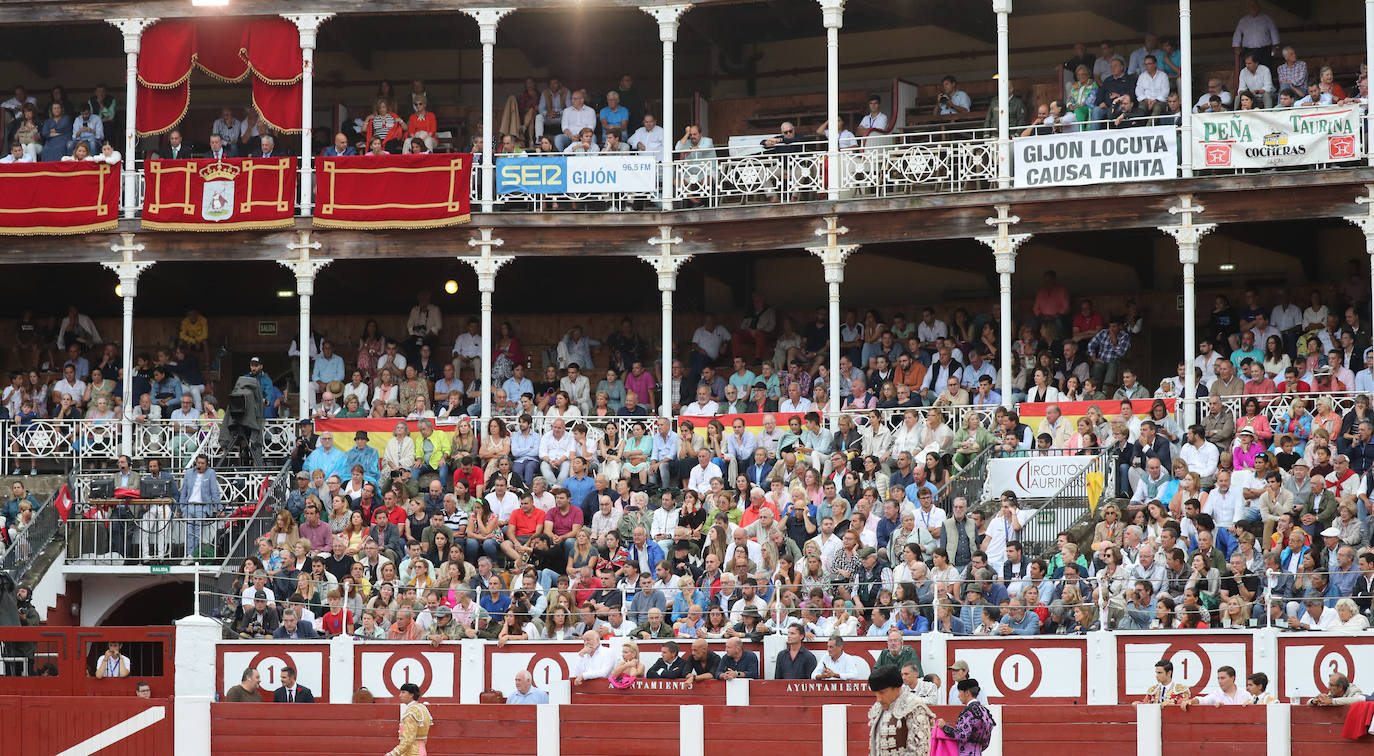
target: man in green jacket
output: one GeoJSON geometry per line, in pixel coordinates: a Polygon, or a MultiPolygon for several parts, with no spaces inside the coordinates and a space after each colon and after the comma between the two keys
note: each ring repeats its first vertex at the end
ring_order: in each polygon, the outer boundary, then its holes
{"type": "Polygon", "coordinates": [[[914,647],[904,643],[904,637],[901,631],[894,626],[887,634],[887,647],[882,651],[877,659],[875,668],[890,665],[900,668],[907,663],[914,663],[918,671],[918,676],[924,675],[920,665],[919,651],[914,647]]]}

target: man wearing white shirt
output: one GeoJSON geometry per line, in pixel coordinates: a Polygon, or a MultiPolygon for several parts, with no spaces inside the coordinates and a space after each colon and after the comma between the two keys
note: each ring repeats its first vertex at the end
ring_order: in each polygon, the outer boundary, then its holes
{"type": "Polygon", "coordinates": [[[1363,357],[1365,368],[1359,371],[1355,376],[1354,389],[1357,393],[1361,393],[1365,394],[1374,393],[1374,347],[1364,349],[1363,357]]]}
{"type": "MultiPolygon", "coordinates": [[[[452,361],[456,375],[461,376],[464,366],[470,367],[474,372],[474,378],[480,378],[482,373],[480,322],[474,318],[470,318],[467,325],[467,330],[457,336],[454,343],[452,361]]],[[[515,400],[519,397],[510,397],[515,400]]]]}
{"type": "Polygon", "coordinates": [[[1217,669],[1216,680],[1219,688],[1200,698],[1194,697],[1188,703],[1192,705],[1209,705],[1218,707],[1224,705],[1241,705],[1248,701],[1251,697],[1245,690],[1236,685],[1236,672],[1232,666],[1222,666],[1217,669]]]}
{"type": "Polygon", "coordinates": [[[1249,91],[1261,100],[1264,108],[1272,108],[1275,103],[1275,90],[1270,70],[1268,66],[1260,64],[1254,54],[1248,54],[1245,59],[1245,64],[1239,75],[1239,91],[1249,91]]]}
{"type": "Polygon", "coordinates": [[[917,498],[921,505],[914,512],[917,526],[926,529],[934,539],[939,539],[945,521],[947,517],[945,510],[933,504],[933,497],[923,494],[929,489],[920,489],[917,498]]]}
{"type": "MultiPolygon", "coordinates": [[[[841,117],[838,121],[839,125],[839,135],[837,139],[839,149],[852,149],[858,146],[858,141],[853,133],[846,128],[845,120],[841,117]]],[[[828,139],[828,122],[823,122],[817,129],[816,133],[820,136],[828,139]]]]}
{"type": "Polygon", "coordinates": [[[575,440],[571,434],[566,432],[564,419],[555,417],[552,424],[552,430],[541,438],[539,454],[541,461],[541,472],[547,480],[556,480],[560,483],[570,475],[570,458],[575,448],[575,440]]]}
{"type": "Polygon", "coordinates": [[[801,391],[799,383],[793,382],[788,385],[788,397],[780,403],[778,409],[779,413],[786,414],[803,413],[813,411],[814,407],[813,403],[808,399],[801,396],[801,391]]]}
{"type": "Polygon", "coordinates": [[[699,376],[703,368],[708,364],[715,363],[720,356],[723,345],[731,339],[729,331],[722,325],[718,324],[714,315],[707,314],[702,325],[693,332],[690,348],[691,370],[691,376],[699,376]]]}
{"type": "Polygon", "coordinates": [[[585,105],[585,93],[582,89],[572,93],[571,100],[571,105],[562,111],[561,133],[555,138],[555,146],[560,152],[579,139],[579,135],[584,128],[593,129],[597,126],[596,119],[596,111],[585,105]]]}
{"type": "Polygon", "coordinates": [[[710,398],[710,389],[705,385],[697,385],[697,401],[682,408],[682,415],[697,417],[704,416],[713,416],[718,414],[719,404],[710,398]]]}
{"type": "Polygon", "coordinates": [[[1195,423],[1187,431],[1186,443],[1182,445],[1179,455],[1188,466],[1190,472],[1198,474],[1203,480],[1203,487],[1211,485],[1211,481],[1216,474],[1219,461],[1219,450],[1215,445],[1207,442],[1204,427],[1195,423]]]}
{"type": "Polygon", "coordinates": [[[828,653],[819,658],[816,670],[813,674],[813,680],[854,680],[858,678],[860,669],[857,657],[844,653],[845,640],[840,637],[831,637],[827,642],[828,653]]]}
{"type": "Polygon", "coordinates": [[[1161,115],[1164,111],[1170,88],[1170,82],[1167,74],[1158,68],[1158,64],[1156,56],[1152,54],[1144,57],[1144,68],[1138,76],[1135,90],[1136,96],[1141,106],[1152,115],[1161,115]]]}
{"type": "Polygon", "coordinates": [[[1222,107],[1229,110],[1233,100],[1231,92],[1225,89],[1223,82],[1217,78],[1211,78],[1208,83],[1208,88],[1198,99],[1193,109],[1193,113],[1204,113],[1210,111],[1211,96],[1219,97],[1222,107]]]}
{"type": "Polygon", "coordinates": [[[492,490],[484,497],[499,522],[503,524],[507,523],[511,514],[519,508],[520,504],[519,497],[508,489],[507,483],[503,477],[495,476],[492,482],[492,490]]]}
{"type": "Polygon", "coordinates": [[[781,429],[777,427],[775,414],[770,413],[763,416],[763,429],[755,436],[756,446],[762,446],[766,449],[769,460],[776,460],[778,456],[778,445],[783,433],[781,429]]]}
{"type": "Polygon", "coordinates": [[[594,631],[588,631],[582,635],[583,647],[571,661],[569,672],[573,686],[579,686],[588,680],[607,678],[614,667],[615,656],[609,648],[601,645],[599,635],[594,631]]]}
{"type": "Polygon", "coordinates": [[[1199,342],[1198,350],[1199,354],[1194,360],[1194,366],[1202,372],[1201,383],[1210,390],[1211,385],[1216,379],[1215,365],[1221,359],[1220,355],[1216,352],[1210,340],[1204,339],[1199,342]]]}
{"type": "Polygon", "coordinates": [[[663,153],[664,135],[663,130],[657,126],[655,116],[647,113],[643,118],[643,125],[632,134],[628,142],[632,150],[650,155],[659,156],[663,153]]]}
{"type": "Polygon", "coordinates": [[[15,142],[11,147],[10,153],[4,157],[0,159],[0,164],[23,163],[36,162],[36,156],[34,155],[25,153],[23,146],[15,142]]]}
{"type": "Polygon", "coordinates": [[[1279,32],[1275,23],[1269,15],[1261,13],[1257,0],[1247,0],[1247,13],[1239,19],[1233,33],[1232,44],[1233,50],[1238,56],[1254,54],[1261,63],[1272,64],[1274,53],[1280,42],[1279,32]]]}
{"type": "Polygon", "coordinates": [[[724,479],[724,475],[720,468],[711,461],[709,452],[704,448],[697,451],[698,464],[693,467],[689,476],[689,487],[700,494],[704,495],[711,490],[711,479],[716,478],[724,479]]]}
{"type": "Polygon", "coordinates": [[[834,535],[835,519],[830,516],[823,516],[820,523],[820,533],[807,543],[814,543],[820,548],[822,565],[824,571],[829,572],[832,559],[843,547],[843,541],[834,535]]]}
{"type": "Polygon", "coordinates": [[[861,120],[857,132],[858,136],[865,137],[878,133],[885,134],[890,131],[889,120],[886,114],[880,112],[881,104],[881,97],[875,94],[870,96],[867,103],[868,112],[861,120]]]}

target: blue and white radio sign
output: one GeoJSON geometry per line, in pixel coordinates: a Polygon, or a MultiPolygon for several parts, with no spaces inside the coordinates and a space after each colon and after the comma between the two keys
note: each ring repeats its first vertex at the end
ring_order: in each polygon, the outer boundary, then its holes
{"type": "Polygon", "coordinates": [[[654,193],[657,188],[657,163],[653,157],[634,155],[576,155],[560,156],[525,155],[499,157],[496,162],[496,179],[498,194],[654,193]]]}

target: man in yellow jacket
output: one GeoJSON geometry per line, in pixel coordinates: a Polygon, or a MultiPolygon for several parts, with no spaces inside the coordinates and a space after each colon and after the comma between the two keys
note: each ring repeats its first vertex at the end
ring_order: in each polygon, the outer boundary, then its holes
{"type": "Polygon", "coordinates": [[[436,472],[445,491],[451,487],[452,483],[450,476],[448,461],[451,450],[450,433],[435,431],[432,420],[425,418],[418,421],[419,436],[414,439],[415,451],[415,465],[412,470],[412,478],[417,481],[424,472],[436,472]]]}
{"type": "Polygon", "coordinates": [[[386,756],[427,756],[426,743],[429,731],[433,724],[433,720],[427,708],[419,699],[421,694],[417,684],[407,683],[400,687],[398,694],[403,706],[398,730],[399,742],[398,746],[389,752],[386,756]]]}

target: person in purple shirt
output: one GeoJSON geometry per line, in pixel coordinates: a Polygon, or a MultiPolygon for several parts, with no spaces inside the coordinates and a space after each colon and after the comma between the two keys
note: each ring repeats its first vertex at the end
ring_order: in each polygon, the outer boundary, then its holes
{"type": "Polygon", "coordinates": [[[561,546],[570,558],[575,546],[577,533],[584,527],[584,514],[581,508],[571,506],[573,494],[566,488],[553,489],[556,506],[547,511],[543,529],[550,538],[554,546],[561,546]]]}

